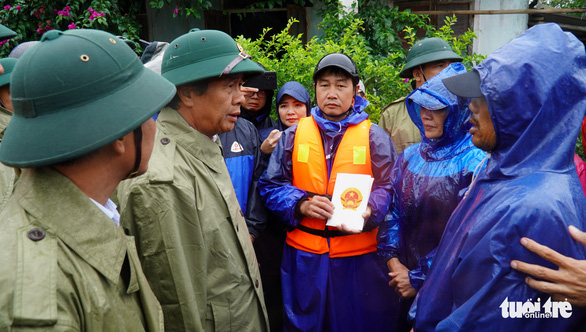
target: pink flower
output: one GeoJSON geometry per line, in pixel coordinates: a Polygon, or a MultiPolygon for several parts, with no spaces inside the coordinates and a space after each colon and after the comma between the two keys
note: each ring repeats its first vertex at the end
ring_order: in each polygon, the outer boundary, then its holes
{"type": "Polygon", "coordinates": [[[21,6],[16,6],[15,9],[16,7],[17,11],[20,11],[21,10],[21,6]]]}
{"type": "Polygon", "coordinates": [[[405,78],[403,81],[403,83],[408,83],[409,82],[409,78],[405,78]]]}
{"type": "Polygon", "coordinates": [[[10,39],[5,39],[7,40],[0,41],[0,45],[2,45],[8,42],[10,39]]]}
{"type": "Polygon", "coordinates": [[[58,10],[57,9],[53,9],[53,15],[57,15],[58,14],[58,10]]]}
{"type": "Polygon", "coordinates": [[[179,12],[179,9],[177,8],[176,7],[173,11],[173,12],[176,16],[179,12]]]}
{"type": "Polygon", "coordinates": [[[6,10],[8,10],[12,7],[9,5],[7,5],[3,7],[5,11],[6,10]]]}
{"type": "Polygon", "coordinates": [[[55,28],[50,26],[46,26],[45,30],[47,31],[55,29],[55,28]]]}
{"type": "Polygon", "coordinates": [[[43,29],[39,27],[36,31],[37,31],[38,34],[42,34],[44,30],[43,29]]]}
{"type": "Polygon", "coordinates": [[[68,28],[71,29],[75,29],[76,27],[75,23],[70,23],[72,24],[68,25],[68,28]]]}

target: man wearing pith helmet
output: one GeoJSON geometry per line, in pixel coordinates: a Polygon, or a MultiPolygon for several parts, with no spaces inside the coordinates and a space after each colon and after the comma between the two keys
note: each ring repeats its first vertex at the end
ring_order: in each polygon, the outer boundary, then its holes
{"type": "Polygon", "coordinates": [[[153,147],[155,125],[151,117],[174,96],[175,88],[171,83],[143,67],[133,51],[121,40],[103,31],[85,29],[63,32],[52,29],[43,36],[40,43],[20,58],[14,69],[11,82],[11,90],[14,113],[4,135],[0,149],[0,161],[9,166],[22,168],[22,172],[12,196],[0,215],[0,242],[3,246],[0,256],[0,330],[21,329],[96,331],[163,331],[161,308],[143,273],[133,239],[125,234],[119,226],[119,215],[110,197],[121,180],[144,173],[153,147]]]}
{"type": "Polygon", "coordinates": [[[317,106],[311,110],[311,116],[301,119],[298,124],[284,131],[271,157],[267,170],[259,181],[261,195],[266,207],[293,229],[287,233],[281,268],[282,290],[286,316],[284,324],[287,331],[382,331],[392,329],[396,315],[394,306],[399,300],[387,284],[390,279],[383,264],[379,264],[376,254],[376,234],[391,202],[391,190],[390,173],[396,158],[396,153],[390,138],[382,129],[370,122],[364,109],[369,102],[356,94],[359,77],[357,66],[351,58],[341,53],[331,53],[322,58],[316,65],[313,76],[317,106]],[[334,213],[333,188],[340,173],[371,175],[374,179],[366,210],[358,219],[364,226],[359,230],[344,224],[338,227],[326,226],[326,221],[334,213]]]}
{"type": "Polygon", "coordinates": [[[162,75],[177,86],[177,95],[158,115],[155,145],[148,172],[143,176],[122,184],[119,188],[123,226],[135,237],[147,279],[161,303],[165,317],[166,331],[264,331],[269,328],[258,266],[244,217],[236,197],[222,153],[222,147],[217,134],[232,130],[240,112],[240,106],[244,101],[242,86],[246,77],[261,73],[262,69],[252,62],[232,38],[222,31],[194,29],[171,42],[165,52],[161,71],[162,75]]]}
{"type": "MultiPolygon", "coordinates": [[[[433,77],[453,62],[462,62],[462,57],[455,53],[447,42],[441,38],[434,37],[430,38],[425,38],[414,44],[407,54],[406,63],[399,74],[400,78],[413,79],[411,86],[416,89],[423,85],[426,81],[433,77]]],[[[410,145],[421,142],[421,137],[420,132],[416,125],[410,119],[405,102],[406,96],[394,101],[387,106],[381,114],[379,124],[391,137],[399,154],[410,145]]]]}

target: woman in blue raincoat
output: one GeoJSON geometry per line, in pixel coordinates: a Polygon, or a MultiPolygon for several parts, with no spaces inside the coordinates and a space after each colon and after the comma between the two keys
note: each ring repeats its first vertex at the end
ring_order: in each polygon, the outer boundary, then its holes
{"type": "Polygon", "coordinates": [[[385,259],[394,279],[390,284],[402,296],[398,330],[408,330],[407,314],[417,291],[421,288],[432,259],[434,250],[438,245],[449,217],[459,202],[459,192],[470,184],[474,170],[485,157],[485,153],[472,145],[470,134],[467,131],[470,112],[466,105],[458,104],[458,98],[447,90],[441,80],[467,71],[461,63],[453,63],[413,92],[407,99],[407,106],[410,117],[421,132],[422,142],[408,147],[400,156],[392,171],[394,209],[390,210],[379,230],[378,253],[385,259]]]}

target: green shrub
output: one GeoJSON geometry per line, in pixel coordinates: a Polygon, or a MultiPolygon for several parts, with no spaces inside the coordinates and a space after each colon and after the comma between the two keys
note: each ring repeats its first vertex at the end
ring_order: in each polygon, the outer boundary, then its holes
{"type": "MultiPolygon", "coordinates": [[[[409,93],[409,82],[399,77],[399,73],[403,65],[406,54],[406,50],[398,46],[388,50],[383,55],[380,51],[375,53],[364,33],[364,21],[352,14],[342,14],[342,18],[337,17],[338,13],[325,15],[321,27],[325,32],[322,38],[313,37],[307,44],[303,44],[302,35],[293,36],[288,33],[291,26],[299,22],[292,18],[285,29],[270,37],[266,37],[269,30],[267,27],[257,39],[247,39],[240,36],[236,39],[251,56],[269,70],[277,71],[279,89],[285,82],[293,80],[298,81],[306,87],[314,100],[314,93],[312,76],[315,65],[324,55],[334,52],[340,52],[348,55],[356,62],[366,89],[366,97],[371,102],[367,110],[372,121],[377,123],[380,117],[380,113],[388,103],[409,93]]],[[[470,56],[463,53],[472,42],[475,33],[468,31],[463,36],[453,37],[451,27],[455,22],[455,17],[446,20],[447,28],[443,28],[438,31],[428,25],[424,25],[428,30],[426,35],[442,37],[452,44],[457,52],[462,54],[469,66],[482,58],[476,55],[470,56]]],[[[407,41],[412,44],[415,40],[415,33],[413,28],[407,26],[405,30],[407,41]]],[[[400,15],[417,16],[408,12],[400,15]]],[[[396,45],[401,45],[398,40],[396,45]]],[[[416,21],[421,19],[412,19],[416,21]]]]}

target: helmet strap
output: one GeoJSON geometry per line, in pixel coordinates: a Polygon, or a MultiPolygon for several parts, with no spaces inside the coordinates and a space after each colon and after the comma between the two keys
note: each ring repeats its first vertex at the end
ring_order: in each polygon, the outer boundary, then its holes
{"type": "Polygon", "coordinates": [[[133,171],[127,176],[128,180],[130,178],[136,177],[138,175],[138,171],[141,163],[142,155],[142,132],[141,125],[134,130],[134,137],[136,152],[135,157],[135,161],[133,171]]]}

